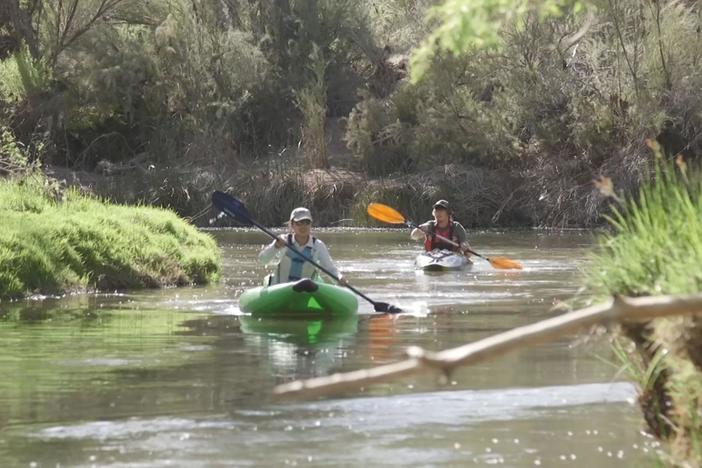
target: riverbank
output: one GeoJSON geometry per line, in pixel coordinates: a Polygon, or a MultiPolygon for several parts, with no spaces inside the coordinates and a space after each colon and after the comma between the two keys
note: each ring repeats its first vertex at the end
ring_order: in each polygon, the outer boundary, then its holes
{"type": "MultiPolygon", "coordinates": [[[[643,184],[639,196],[619,200],[612,218],[613,233],[602,238],[600,248],[590,268],[590,288],[601,297],[616,295],[635,296],[696,293],[702,290],[702,278],[699,267],[702,261],[702,174],[698,168],[691,170],[680,157],[676,167],[663,163],[658,144],[651,143],[659,162],[653,182],[643,184]]],[[[614,346],[622,366],[639,385],[639,404],[647,424],[647,431],[666,444],[665,463],[676,466],[699,466],[702,462],[702,425],[699,418],[702,410],[702,316],[654,320],[644,323],[623,325],[614,346]]]]}
{"type": "MultiPolygon", "coordinates": [[[[283,156],[259,159],[246,166],[223,161],[146,166],[138,165],[105,165],[102,171],[80,171],[56,166],[48,168],[48,174],[65,184],[121,203],[153,205],[171,208],[198,226],[210,226],[215,213],[208,209],[211,205],[210,198],[213,190],[225,190],[241,199],[262,224],[269,226],[282,225],[293,208],[301,205],[311,208],[318,226],[350,225],[364,227],[381,226],[366,214],[367,203],[380,202],[393,206],[409,218],[417,221],[426,219],[430,216],[433,203],[438,199],[448,199],[453,206],[455,218],[468,228],[589,228],[601,226],[604,222],[601,215],[609,203],[599,192],[593,183],[577,183],[560,175],[536,177],[517,168],[512,171],[492,169],[464,164],[445,164],[411,174],[398,173],[385,177],[370,177],[355,166],[357,162],[350,154],[341,152],[334,155],[330,169],[305,169],[303,158],[292,150],[283,156]]],[[[225,218],[217,221],[217,226],[227,226],[231,221],[225,218]]]]}
{"type": "Polygon", "coordinates": [[[33,173],[23,177],[0,180],[0,217],[4,225],[0,233],[0,299],[18,298],[33,294],[60,295],[70,291],[130,289],[204,283],[215,280],[219,272],[218,250],[215,241],[169,211],[155,208],[110,204],[70,188],[64,189],[57,182],[38,173],[33,173]]]}

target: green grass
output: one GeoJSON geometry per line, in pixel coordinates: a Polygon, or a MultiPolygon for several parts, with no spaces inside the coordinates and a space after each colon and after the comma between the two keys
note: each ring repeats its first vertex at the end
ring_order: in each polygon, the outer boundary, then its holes
{"type": "MultiPolygon", "coordinates": [[[[657,154],[652,181],[642,184],[638,194],[622,201],[611,217],[612,232],[602,237],[587,276],[590,287],[598,297],[620,294],[634,296],[696,293],[702,289],[702,174],[698,168],[690,169],[683,163],[667,163],[657,154]]],[[[702,427],[699,416],[702,409],[702,364],[698,350],[702,348],[702,319],[688,317],[654,320],[643,329],[625,325],[622,331],[637,344],[635,352],[625,353],[623,345],[614,348],[631,377],[640,387],[639,402],[650,431],[666,440],[671,464],[698,466],[702,463],[702,427]]]]}
{"type": "Polygon", "coordinates": [[[689,171],[685,175],[678,170],[661,163],[656,171],[655,180],[642,186],[638,195],[625,201],[610,218],[614,231],[601,239],[588,280],[591,286],[599,295],[624,294],[631,296],[692,293],[702,290],[702,202],[702,177],[699,170],[689,171]]]}
{"type": "Polygon", "coordinates": [[[60,294],[67,291],[94,288],[106,290],[206,283],[216,279],[219,272],[219,257],[215,241],[167,210],[144,207],[116,205],[83,195],[74,190],[60,191],[45,177],[36,174],[17,179],[0,180],[0,219],[3,225],[0,231],[0,298],[14,298],[33,293],[48,294],[60,294]]]}

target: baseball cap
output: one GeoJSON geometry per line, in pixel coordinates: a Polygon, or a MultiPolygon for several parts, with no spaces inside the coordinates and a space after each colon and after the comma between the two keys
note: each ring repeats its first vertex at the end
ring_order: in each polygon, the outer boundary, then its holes
{"type": "Polygon", "coordinates": [[[311,213],[309,209],[302,207],[297,208],[293,209],[290,215],[290,221],[300,221],[306,219],[312,221],[311,213]]]}
{"type": "Polygon", "coordinates": [[[441,199],[434,203],[433,208],[442,208],[448,210],[450,209],[449,203],[447,200],[441,199]]]}

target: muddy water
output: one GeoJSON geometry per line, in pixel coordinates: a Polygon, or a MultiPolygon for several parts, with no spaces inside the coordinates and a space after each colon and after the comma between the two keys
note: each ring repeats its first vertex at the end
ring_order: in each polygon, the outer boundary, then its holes
{"type": "Polygon", "coordinates": [[[0,466],[364,466],[456,466],[498,464],[509,466],[636,466],[654,461],[657,444],[639,431],[644,424],[635,404],[635,386],[618,373],[608,346],[603,340],[569,337],[458,371],[443,385],[432,375],[411,377],[330,399],[289,403],[270,398],[272,386],[296,379],[367,367],[400,359],[404,348],[416,344],[432,351],[453,347],[554,315],[552,305],[574,296],[592,237],[587,233],[488,232],[471,234],[473,248],[482,253],[520,259],[526,268],[520,272],[497,271],[478,259],[471,269],[459,273],[429,274],[414,272],[413,258],[420,248],[403,232],[346,230],[318,231],[342,270],[356,287],[376,300],[397,304],[409,312],[396,317],[379,316],[361,299],[360,320],[325,323],[286,322],[258,323],[241,316],[236,301],[242,290],[258,284],[266,269],[256,263],[256,255],[266,238],[257,231],[214,231],[226,258],[222,283],[213,287],[133,292],[0,304],[0,376],[0,466]]]}

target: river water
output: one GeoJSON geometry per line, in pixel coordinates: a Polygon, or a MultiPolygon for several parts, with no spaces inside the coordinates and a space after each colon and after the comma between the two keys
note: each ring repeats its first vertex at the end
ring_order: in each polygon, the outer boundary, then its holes
{"type": "Polygon", "coordinates": [[[359,320],[331,323],[282,322],[257,323],[240,316],[236,299],[243,290],[259,283],[266,270],[255,259],[266,238],[261,232],[238,230],[211,231],[223,249],[224,267],[222,283],[210,287],[136,291],[0,304],[0,466],[391,466],[634,466],[653,464],[659,445],[641,431],[644,423],[635,403],[636,389],[618,369],[606,339],[569,337],[459,370],[445,383],[428,373],[338,396],[310,401],[279,401],[270,396],[273,386],[298,379],[360,369],[401,359],[406,346],[417,345],[433,351],[454,347],[558,314],[552,306],[577,294],[580,275],[593,240],[589,232],[471,232],[471,244],[482,254],[508,256],[524,263],[524,271],[498,271],[482,260],[464,272],[436,274],[414,272],[413,257],[421,248],[402,231],[318,230],[341,270],[354,285],[373,299],[400,305],[407,313],[392,317],[375,314],[371,305],[362,300],[359,320]]]}

